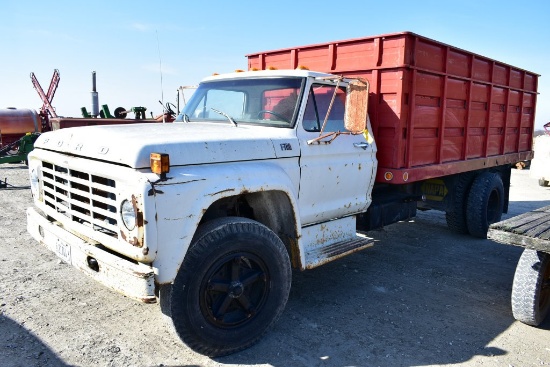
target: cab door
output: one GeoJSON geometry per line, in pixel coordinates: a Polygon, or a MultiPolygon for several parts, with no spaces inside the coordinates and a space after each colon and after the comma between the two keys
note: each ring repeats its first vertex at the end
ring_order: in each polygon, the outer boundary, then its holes
{"type": "Polygon", "coordinates": [[[345,88],[338,88],[326,124],[325,118],[335,91],[336,86],[315,82],[310,85],[307,100],[297,132],[301,151],[300,162],[300,175],[299,204],[302,225],[304,226],[365,211],[371,201],[371,193],[377,166],[375,145],[371,138],[369,143],[364,135],[338,134],[336,132],[346,132],[344,126],[345,88]],[[321,129],[324,135],[333,134],[317,141],[312,142],[321,135],[321,129]]]}

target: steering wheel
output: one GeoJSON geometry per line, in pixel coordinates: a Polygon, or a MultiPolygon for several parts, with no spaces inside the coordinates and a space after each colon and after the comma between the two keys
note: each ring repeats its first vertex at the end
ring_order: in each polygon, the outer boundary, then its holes
{"type": "Polygon", "coordinates": [[[169,102],[166,102],[166,112],[171,115],[175,116],[177,114],[173,111],[171,107],[172,106],[175,108],[173,109],[177,109],[177,107],[173,104],[169,102]]]}
{"type": "Polygon", "coordinates": [[[257,115],[258,118],[260,118],[262,113],[267,113],[272,115],[276,117],[280,120],[284,121],[288,123],[290,123],[290,121],[286,118],[279,114],[271,110],[260,110],[257,115]]]}
{"type": "Polygon", "coordinates": [[[176,114],[173,109],[172,111],[171,105],[172,106],[175,108],[177,108],[175,105],[167,101],[165,105],[162,104],[162,101],[159,100],[159,102],[163,108],[163,113],[167,114],[171,116],[175,117],[176,114]]]}

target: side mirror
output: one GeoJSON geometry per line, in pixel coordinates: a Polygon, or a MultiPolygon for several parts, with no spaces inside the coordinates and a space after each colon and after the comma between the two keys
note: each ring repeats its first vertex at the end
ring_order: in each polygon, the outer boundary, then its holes
{"type": "Polygon", "coordinates": [[[366,127],[368,108],[369,84],[367,80],[361,79],[357,79],[350,81],[346,89],[346,98],[344,122],[345,128],[353,134],[358,134],[363,132],[366,127]]]}

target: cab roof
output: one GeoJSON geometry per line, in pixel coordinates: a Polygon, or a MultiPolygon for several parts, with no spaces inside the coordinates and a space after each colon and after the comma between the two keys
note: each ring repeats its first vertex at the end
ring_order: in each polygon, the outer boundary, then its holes
{"type": "Polygon", "coordinates": [[[215,75],[205,78],[201,81],[210,81],[226,79],[234,79],[266,77],[311,77],[315,78],[322,77],[328,77],[333,76],[333,74],[297,69],[285,69],[281,70],[267,70],[249,71],[237,72],[222,74],[215,75]]]}

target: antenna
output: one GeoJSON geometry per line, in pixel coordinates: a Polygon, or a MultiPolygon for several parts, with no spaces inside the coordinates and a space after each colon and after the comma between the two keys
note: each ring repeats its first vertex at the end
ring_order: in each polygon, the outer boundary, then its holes
{"type": "MultiPolygon", "coordinates": [[[[163,81],[162,68],[162,64],[160,48],[160,44],[158,35],[158,31],[156,30],[157,45],[158,49],[159,59],[160,81],[161,87],[161,103],[164,107],[163,88],[163,81]]],[[[165,114],[163,109],[162,113],[163,119],[163,123],[165,123],[165,114]]]]}

